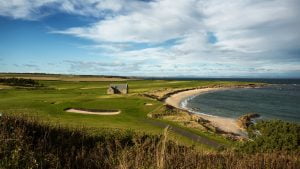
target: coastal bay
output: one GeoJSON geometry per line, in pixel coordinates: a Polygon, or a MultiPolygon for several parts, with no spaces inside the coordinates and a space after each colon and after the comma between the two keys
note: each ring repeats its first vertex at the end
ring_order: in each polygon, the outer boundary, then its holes
{"type": "MultiPolygon", "coordinates": [[[[246,136],[246,132],[238,126],[237,119],[218,116],[214,116],[206,114],[200,113],[194,114],[200,117],[210,121],[214,126],[226,132],[229,132],[237,134],[244,136],[246,136]]],[[[165,100],[166,103],[174,107],[185,110],[190,111],[189,109],[182,104],[181,103],[195,96],[203,94],[209,92],[215,92],[217,91],[229,89],[230,88],[205,88],[201,89],[197,89],[180,92],[173,95],[172,95],[165,100]]],[[[193,113],[195,112],[190,112],[193,113]]]]}

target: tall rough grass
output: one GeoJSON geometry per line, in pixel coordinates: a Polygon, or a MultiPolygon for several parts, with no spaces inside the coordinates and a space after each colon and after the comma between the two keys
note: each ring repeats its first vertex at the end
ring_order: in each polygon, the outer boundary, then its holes
{"type": "Polygon", "coordinates": [[[3,115],[0,119],[0,168],[70,168],[81,168],[90,169],[94,168],[109,169],[146,168],[159,168],[163,169],[167,168],[216,169],[226,168],[235,169],[285,169],[283,168],[295,169],[300,168],[299,154],[293,153],[292,154],[283,152],[251,154],[251,155],[230,152],[208,153],[197,151],[191,147],[181,146],[167,139],[168,130],[165,129],[163,135],[157,136],[142,134],[138,134],[131,132],[109,130],[97,135],[91,135],[83,130],[66,128],[58,126],[55,127],[41,123],[34,119],[28,118],[3,115]]]}

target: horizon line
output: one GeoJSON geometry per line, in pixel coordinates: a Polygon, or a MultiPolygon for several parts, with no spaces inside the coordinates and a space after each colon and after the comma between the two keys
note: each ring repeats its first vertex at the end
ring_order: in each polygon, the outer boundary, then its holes
{"type": "Polygon", "coordinates": [[[259,77],[249,76],[205,76],[207,77],[202,76],[184,75],[186,76],[179,75],[181,76],[147,76],[129,75],[118,75],[100,74],[81,74],[63,73],[54,73],[36,72],[0,72],[0,74],[23,74],[48,75],[53,75],[80,76],[95,76],[112,77],[116,77],[135,78],[158,78],[158,79],[162,78],[170,79],[174,78],[189,79],[299,79],[300,81],[300,77],[269,77],[263,76],[259,77]]]}

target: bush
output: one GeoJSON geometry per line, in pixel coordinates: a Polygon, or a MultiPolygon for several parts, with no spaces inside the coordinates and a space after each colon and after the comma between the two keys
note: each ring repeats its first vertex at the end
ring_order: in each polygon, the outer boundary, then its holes
{"type": "Polygon", "coordinates": [[[32,87],[41,87],[44,86],[37,81],[31,79],[15,78],[0,78],[0,83],[2,83],[12,86],[17,86],[32,87]]]}
{"type": "Polygon", "coordinates": [[[300,125],[295,123],[286,122],[279,120],[273,120],[271,121],[260,121],[256,124],[251,126],[248,130],[249,136],[253,141],[248,141],[241,145],[240,150],[242,151],[254,153],[255,152],[268,152],[279,151],[296,152],[300,152],[300,125]]]}

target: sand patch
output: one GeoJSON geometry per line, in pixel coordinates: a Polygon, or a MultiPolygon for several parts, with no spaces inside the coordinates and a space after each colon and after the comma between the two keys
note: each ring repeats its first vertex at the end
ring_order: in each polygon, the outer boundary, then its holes
{"type": "Polygon", "coordinates": [[[65,90],[69,88],[67,88],[55,88],[58,90],[65,90]]]}
{"type": "Polygon", "coordinates": [[[8,89],[13,88],[11,86],[3,85],[0,84],[0,90],[4,89],[8,89]]]}
{"type": "Polygon", "coordinates": [[[205,93],[213,91],[224,90],[226,89],[224,88],[205,88],[201,89],[197,89],[189,90],[177,93],[172,95],[165,100],[166,103],[173,106],[177,108],[182,108],[180,103],[185,100],[191,97],[205,93]]]}
{"type": "Polygon", "coordinates": [[[125,96],[121,95],[115,94],[113,95],[106,95],[98,96],[97,98],[105,99],[114,98],[121,98],[125,96]]]}
{"type": "Polygon", "coordinates": [[[95,89],[105,88],[103,87],[85,87],[83,88],[79,88],[82,90],[95,89]]]}
{"type": "Polygon", "coordinates": [[[64,110],[67,112],[75,113],[84,114],[100,115],[117,115],[121,113],[121,111],[119,110],[104,110],[88,109],[81,109],[69,108],[64,110]]]}
{"type": "Polygon", "coordinates": [[[185,83],[187,81],[172,81],[167,83],[170,83],[168,84],[181,83],[185,83]]]}

